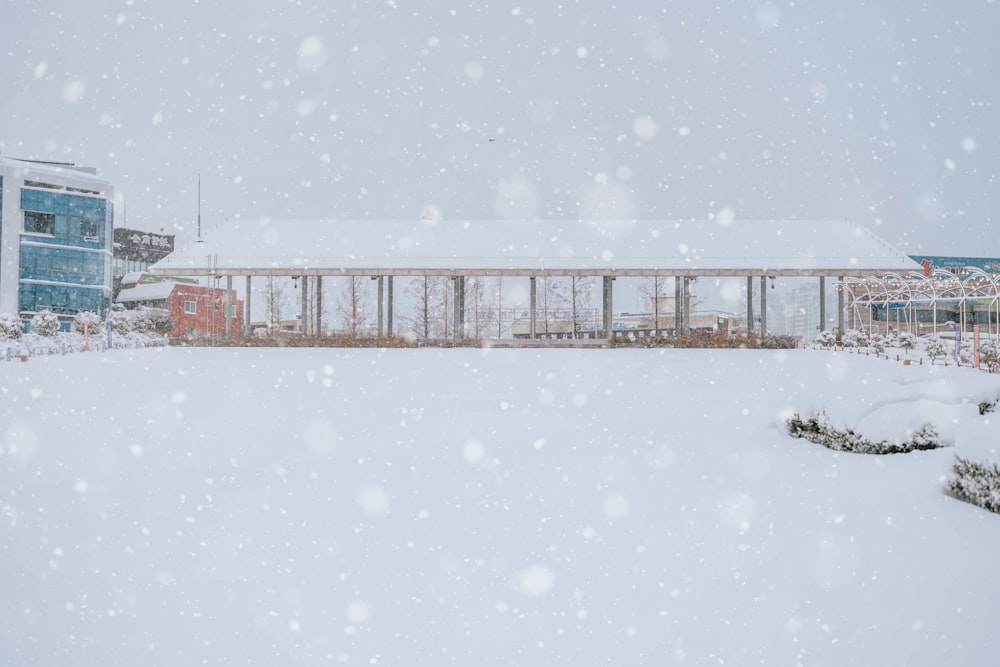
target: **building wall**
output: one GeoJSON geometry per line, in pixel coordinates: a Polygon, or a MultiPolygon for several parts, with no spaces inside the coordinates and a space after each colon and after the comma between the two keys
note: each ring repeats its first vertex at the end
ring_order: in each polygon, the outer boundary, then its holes
{"type": "Polygon", "coordinates": [[[41,310],[49,310],[67,320],[80,311],[106,312],[110,308],[113,212],[113,187],[88,172],[69,165],[49,165],[3,158],[0,162],[0,312],[18,312],[25,321],[41,310]]]}
{"type": "MultiPolygon", "coordinates": [[[[195,285],[187,285],[177,284],[166,301],[166,307],[170,313],[173,325],[171,336],[197,335],[224,335],[226,331],[226,321],[225,310],[226,290],[195,285]],[[193,302],[195,313],[186,313],[185,302],[193,302]]],[[[231,319],[231,334],[241,336],[243,331],[244,303],[237,299],[235,289],[230,296],[234,313],[231,319]]]]}

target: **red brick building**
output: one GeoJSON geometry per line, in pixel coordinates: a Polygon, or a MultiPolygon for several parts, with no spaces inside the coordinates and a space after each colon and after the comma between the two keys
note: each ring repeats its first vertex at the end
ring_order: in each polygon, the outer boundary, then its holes
{"type": "MultiPolygon", "coordinates": [[[[171,337],[224,335],[226,331],[226,289],[207,287],[180,279],[153,280],[133,275],[124,277],[116,302],[129,309],[145,306],[167,309],[172,321],[171,337]]],[[[230,296],[231,335],[243,336],[244,303],[236,298],[235,289],[230,296]]]]}

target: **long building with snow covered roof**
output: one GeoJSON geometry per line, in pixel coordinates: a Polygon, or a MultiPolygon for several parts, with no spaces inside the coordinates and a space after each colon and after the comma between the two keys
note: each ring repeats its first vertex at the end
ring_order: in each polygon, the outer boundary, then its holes
{"type": "MultiPolygon", "coordinates": [[[[919,270],[921,266],[864,227],[843,221],[756,221],[462,220],[348,221],[234,221],[181,248],[151,267],[150,274],[227,277],[245,277],[248,285],[253,277],[293,276],[321,281],[324,276],[369,276],[378,280],[389,279],[389,321],[393,277],[444,276],[454,279],[456,303],[461,303],[465,277],[511,276],[529,278],[533,298],[536,277],[579,276],[603,278],[604,332],[611,336],[611,281],[619,277],[673,277],[685,290],[689,279],[706,276],[746,276],[750,295],[752,279],[776,277],[817,277],[822,285],[826,278],[856,277],[919,270]]],[[[753,321],[751,301],[748,297],[748,322],[753,321]]],[[[456,325],[462,316],[462,308],[456,308],[456,325]]],[[[309,315],[303,307],[303,321],[309,315]]]]}

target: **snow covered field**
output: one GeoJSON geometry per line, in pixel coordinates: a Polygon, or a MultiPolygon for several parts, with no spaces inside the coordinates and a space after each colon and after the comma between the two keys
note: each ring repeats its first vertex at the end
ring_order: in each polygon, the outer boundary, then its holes
{"type": "Polygon", "coordinates": [[[786,435],[781,421],[793,411],[826,410],[834,422],[856,427],[871,437],[898,437],[930,420],[963,453],[994,457],[998,416],[977,414],[978,401],[1000,397],[1000,377],[962,368],[919,366],[824,351],[652,350],[356,350],[163,348],[74,354],[0,365],[0,665],[643,665],[684,664],[851,665],[987,665],[998,656],[1000,517],[946,496],[941,489],[956,449],[877,457],[837,453],[786,435]]]}

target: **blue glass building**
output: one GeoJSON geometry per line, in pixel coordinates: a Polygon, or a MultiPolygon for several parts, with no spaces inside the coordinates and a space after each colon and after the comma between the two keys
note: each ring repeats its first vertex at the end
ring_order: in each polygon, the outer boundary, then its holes
{"type": "Polygon", "coordinates": [[[114,192],[110,183],[97,177],[95,170],[77,166],[0,157],[0,312],[17,313],[27,323],[36,312],[47,310],[57,314],[66,326],[75,314],[82,311],[93,311],[103,315],[111,307],[112,234],[114,211],[113,202],[114,192]]]}

